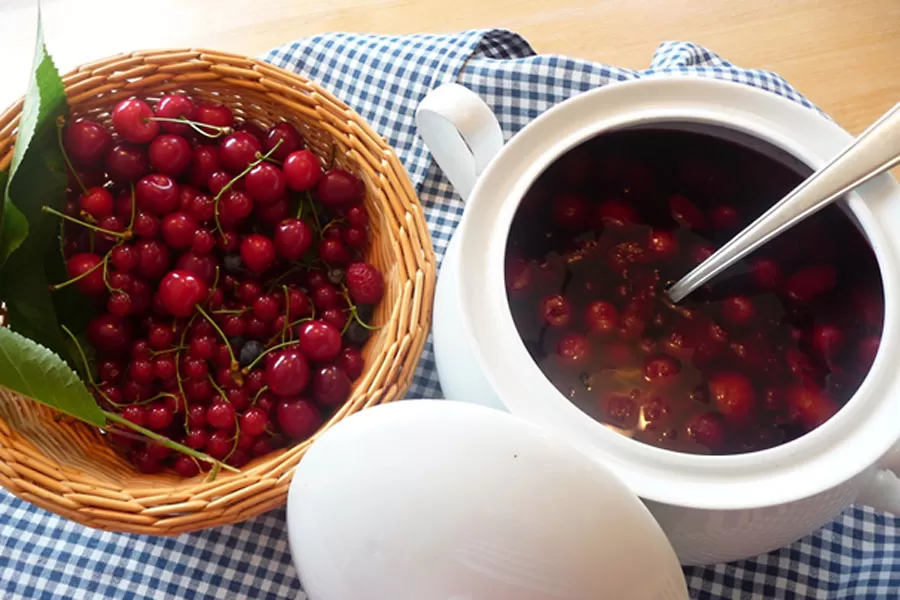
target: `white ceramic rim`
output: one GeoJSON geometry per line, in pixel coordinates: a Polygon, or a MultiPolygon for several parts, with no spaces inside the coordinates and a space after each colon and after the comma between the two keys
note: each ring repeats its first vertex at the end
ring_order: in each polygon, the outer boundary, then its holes
{"type": "MultiPolygon", "coordinates": [[[[496,393],[511,412],[557,431],[610,468],[643,498],[673,505],[706,509],[743,509],[779,505],[832,489],[875,464],[900,438],[900,423],[896,401],[898,381],[886,357],[897,355],[898,335],[883,335],[879,352],[867,378],[844,408],[824,425],[796,440],[765,451],[729,456],[698,456],[659,449],[618,435],[582,412],[552,386],[535,364],[517,333],[508,304],[504,282],[504,260],[508,231],[520,199],[542,171],[567,150],[604,131],[630,126],[678,121],[718,125],[756,137],[784,151],[816,169],[849,143],[852,136],[819,114],[776,95],[736,83],[668,76],[616,84],[581,94],[549,110],[517,134],[481,176],[474,189],[459,229],[460,262],[453,276],[458,278],[462,323],[473,342],[474,353],[496,393]]],[[[882,274],[885,303],[884,333],[894,330],[898,312],[898,247],[877,224],[892,215],[900,219],[900,186],[887,174],[871,181],[849,197],[846,204],[875,251],[882,274]]]]}

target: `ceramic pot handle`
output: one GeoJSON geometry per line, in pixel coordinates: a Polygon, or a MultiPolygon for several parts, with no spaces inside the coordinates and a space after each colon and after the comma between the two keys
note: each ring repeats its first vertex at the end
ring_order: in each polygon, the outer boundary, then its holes
{"type": "Polygon", "coordinates": [[[900,515],[900,472],[900,443],[886,455],[878,465],[880,469],[871,484],[863,490],[858,499],[858,503],[872,507],[876,509],[900,515]]]}
{"type": "Polygon", "coordinates": [[[464,201],[468,199],[478,177],[502,147],[504,141],[500,125],[490,108],[477,94],[456,83],[449,83],[440,86],[429,92],[418,106],[416,116],[418,131],[437,163],[464,201]]]}

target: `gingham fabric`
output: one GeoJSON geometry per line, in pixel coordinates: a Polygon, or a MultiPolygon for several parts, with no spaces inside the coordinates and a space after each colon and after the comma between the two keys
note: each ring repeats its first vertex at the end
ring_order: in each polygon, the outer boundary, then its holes
{"type": "MultiPolygon", "coordinates": [[[[508,138],[549,107],[580,92],[619,81],[663,75],[728,79],[767,90],[814,109],[797,91],[773,73],[739,68],[695,44],[668,42],[658,48],[647,71],[633,71],[559,56],[536,55],[524,39],[508,31],[470,31],[455,35],[422,35],[398,37],[331,34],[300,40],[269,52],[265,59],[318,81],[360,113],[398,152],[421,196],[438,256],[442,255],[461,214],[461,202],[432,162],[414,128],[414,109],[426,92],[444,82],[457,81],[478,93],[495,111],[508,138]]],[[[173,538],[160,538],[99,532],[75,524],[0,492],[0,599],[41,598],[189,598],[204,599],[249,598],[295,599],[304,597],[289,556],[283,509],[240,524],[173,538]]],[[[823,529],[789,547],[749,561],[685,570],[691,593],[694,599],[900,599],[900,518],[853,507],[823,529]]],[[[425,350],[409,397],[441,397],[430,345],[425,350]]]]}

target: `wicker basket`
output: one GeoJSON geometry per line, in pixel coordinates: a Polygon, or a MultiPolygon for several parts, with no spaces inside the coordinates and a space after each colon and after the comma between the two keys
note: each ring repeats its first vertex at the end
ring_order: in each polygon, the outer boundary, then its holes
{"type": "MultiPolygon", "coordinates": [[[[238,118],[265,126],[288,119],[303,133],[309,147],[323,159],[335,155],[336,164],[360,176],[367,186],[366,203],[371,218],[373,243],[367,258],[385,273],[386,293],[373,318],[378,328],[362,351],[367,365],[345,405],[320,429],[320,433],[350,413],[402,397],[408,387],[428,333],[435,280],[435,260],[422,209],[406,173],[394,152],[353,110],[311,81],[254,59],[214,51],[184,49],[130,53],[80,67],[63,78],[74,116],[87,116],[108,124],[110,108],[119,100],[133,95],[153,101],[166,92],[178,91],[227,104],[238,118]]],[[[257,458],[236,474],[222,471],[212,482],[203,474],[185,481],[172,474],[144,475],[136,472],[92,427],[64,418],[34,401],[0,391],[0,484],[20,498],[82,524],[100,529],[159,535],[172,535],[240,521],[284,504],[292,472],[313,440],[257,458]]],[[[22,101],[0,115],[0,170],[9,167],[22,101]]]]}

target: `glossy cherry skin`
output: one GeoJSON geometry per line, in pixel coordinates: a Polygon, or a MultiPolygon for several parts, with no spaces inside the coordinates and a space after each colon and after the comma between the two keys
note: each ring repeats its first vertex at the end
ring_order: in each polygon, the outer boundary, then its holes
{"type": "Polygon", "coordinates": [[[79,165],[88,166],[95,164],[102,159],[112,142],[112,137],[105,127],[95,122],[87,119],[80,119],[67,126],[64,135],[64,147],[69,157],[79,165]]]}
{"type": "Polygon", "coordinates": [[[267,363],[265,371],[265,380],[271,392],[280,397],[284,398],[296,396],[306,388],[310,379],[310,373],[307,361],[298,349],[289,348],[277,353],[272,361],[267,363]]]}
{"type": "Polygon", "coordinates": [[[167,274],[160,283],[158,293],[161,301],[171,315],[178,317],[187,317],[193,315],[197,305],[205,300],[209,292],[207,284],[193,273],[186,271],[176,270],[167,274]]]}
{"type": "Polygon", "coordinates": [[[314,236],[312,229],[307,223],[300,219],[287,219],[280,222],[275,229],[274,242],[277,253],[280,257],[289,260],[300,260],[312,247],[314,236]]]}
{"type": "Polygon", "coordinates": [[[112,123],[115,130],[125,141],[136,144],[142,144],[150,142],[159,133],[159,126],[158,122],[151,120],[154,116],[152,109],[144,102],[135,98],[131,98],[119,102],[112,110],[112,123]]]}
{"type": "Polygon", "coordinates": [[[314,320],[298,325],[297,337],[300,349],[306,357],[313,361],[322,362],[330,361],[336,358],[341,350],[341,331],[333,324],[320,320],[314,320]]]}

